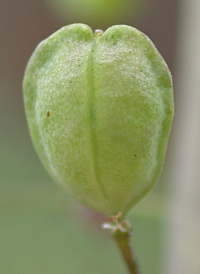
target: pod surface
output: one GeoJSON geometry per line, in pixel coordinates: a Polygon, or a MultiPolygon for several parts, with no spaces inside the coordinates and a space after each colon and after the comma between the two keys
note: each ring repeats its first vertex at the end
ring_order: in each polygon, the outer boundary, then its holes
{"type": "Polygon", "coordinates": [[[128,210],[153,188],[161,172],[173,116],[173,92],[171,76],[167,65],[149,38],[135,28],[123,25],[110,27],[102,34],[94,34],[89,26],[81,24],[74,24],[62,28],[38,45],[27,66],[23,84],[25,106],[30,132],[36,149],[44,165],[53,178],[67,190],[80,203],[109,215],[120,213],[126,214],[128,210]]]}

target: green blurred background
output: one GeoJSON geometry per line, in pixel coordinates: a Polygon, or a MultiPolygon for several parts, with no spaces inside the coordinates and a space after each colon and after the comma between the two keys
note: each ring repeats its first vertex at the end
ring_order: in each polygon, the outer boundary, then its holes
{"type": "MultiPolygon", "coordinates": [[[[0,274],[54,274],[103,273],[118,274],[127,273],[115,244],[106,232],[101,230],[101,223],[106,220],[105,216],[83,207],[77,204],[57,187],[47,174],[40,162],[33,148],[28,131],[24,111],[22,93],[22,83],[23,75],[28,59],[39,42],[47,37],[62,26],[76,22],[89,24],[93,29],[99,28],[104,30],[114,24],[126,24],[134,26],[148,35],[152,40],[165,59],[174,77],[175,87],[178,76],[176,67],[178,62],[176,57],[181,39],[181,8],[188,1],[168,0],[45,0],[17,0],[0,0],[0,7],[0,141],[0,274]]],[[[171,260],[170,242],[173,238],[170,233],[170,229],[176,231],[171,212],[171,194],[173,190],[173,176],[172,167],[176,166],[174,152],[176,145],[176,134],[172,133],[163,173],[155,189],[129,213],[128,217],[133,227],[133,245],[144,274],[159,274],[168,273],[168,264],[171,260]]],[[[175,89],[175,100],[179,100],[179,94],[175,89]]],[[[191,271],[186,273],[200,273],[191,271]]]]}

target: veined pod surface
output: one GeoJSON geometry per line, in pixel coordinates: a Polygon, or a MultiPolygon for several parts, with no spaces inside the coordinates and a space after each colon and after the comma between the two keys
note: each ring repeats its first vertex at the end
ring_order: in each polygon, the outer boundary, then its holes
{"type": "Polygon", "coordinates": [[[163,163],[173,116],[173,92],[171,75],[165,62],[149,38],[135,28],[123,25],[113,26],[103,32],[97,30],[94,34],[91,28],[83,24],[73,24],[62,28],[38,45],[27,66],[23,84],[25,107],[31,135],[37,151],[44,165],[53,178],[69,192],[80,203],[109,215],[120,213],[124,214],[146,194],[152,189],[158,179],[163,163]]]}

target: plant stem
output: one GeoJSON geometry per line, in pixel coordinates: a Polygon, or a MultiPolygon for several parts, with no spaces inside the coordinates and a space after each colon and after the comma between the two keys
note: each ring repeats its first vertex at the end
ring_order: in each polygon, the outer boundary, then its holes
{"type": "Polygon", "coordinates": [[[116,242],[120,250],[124,260],[129,270],[129,274],[141,274],[138,267],[137,263],[134,257],[132,248],[131,243],[131,239],[130,226],[128,222],[122,219],[122,214],[120,213],[118,214],[113,216],[109,218],[110,223],[104,223],[102,227],[105,229],[107,229],[111,230],[111,234],[114,239],[116,242]]]}
{"type": "Polygon", "coordinates": [[[116,242],[120,250],[124,260],[131,274],[139,274],[142,272],[140,272],[136,261],[134,257],[132,248],[131,243],[131,233],[127,231],[120,231],[118,228],[118,230],[112,233],[112,235],[116,242]]]}

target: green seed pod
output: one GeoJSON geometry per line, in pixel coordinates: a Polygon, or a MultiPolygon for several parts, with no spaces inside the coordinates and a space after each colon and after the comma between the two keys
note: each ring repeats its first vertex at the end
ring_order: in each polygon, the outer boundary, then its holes
{"type": "Polygon", "coordinates": [[[133,27],[122,25],[110,27],[103,33],[97,30],[94,34],[89,26],[81,24],[74,24],[62,28],[51,36],[39,44],[28,63],[25,74],[23,83],[25,107],[29,126],[32,138],[37,151],[44,165],[53,178],[69,192],[80,203],[109,215],[120,213],[124,214],[146,194],[152,189],[158,179],[162,167],[173,116],[173,92],[171,75],[165,62],[148,37],[133,27]]]}

